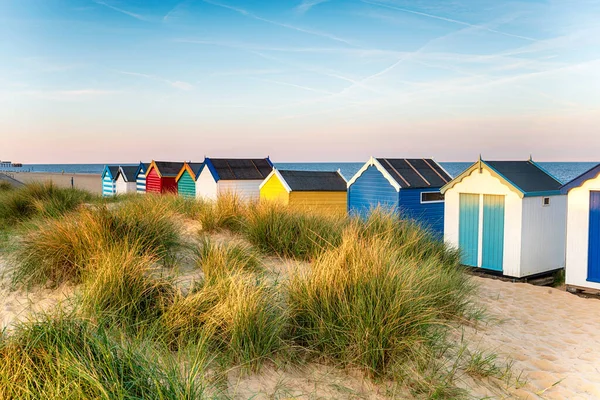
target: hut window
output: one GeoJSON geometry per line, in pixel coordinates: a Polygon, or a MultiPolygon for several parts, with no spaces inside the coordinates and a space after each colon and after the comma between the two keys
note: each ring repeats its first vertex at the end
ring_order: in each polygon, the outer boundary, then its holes
{"type": "Polygon", "coordinates": [[[421,195],[421,203],[434,203],[443,202],[444,200],[444,195],[439,192],[422,192],[421,195]]]}
{"type": "Polygon", "coordinates": [[[550,205],[550,197],[543,197],[542,200],[542,205],[545,207],[550,205]]]}

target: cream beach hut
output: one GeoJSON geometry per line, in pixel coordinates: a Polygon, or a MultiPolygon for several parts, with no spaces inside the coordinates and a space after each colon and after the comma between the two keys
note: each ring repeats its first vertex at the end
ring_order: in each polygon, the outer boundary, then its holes
{"type": "Polygon", "coordinates": [[[227,194],[233,194],[243,200],[259,200],[260,194],[260,186],[264,179],[271,173],[273,166],[269,158],[256,159],[210,158],[206,157],[204,161],[204,166],[196,181],[196,197],[213,200],[222,195],[227,194]]]}
{"type": "Polygon", "coordinates": [[[600,291],[600,164],[562,186],[561,192],[567,195],[568,205],[567,209],[566,262],[566,279],[567,289],[571,291],[587,290],[600,291]]]}
{"type": "Polygon", "coordinates": [[[464,265],[484,269],[515,278],[529,277],[563,268],[565,263],[565,246],[567,199],[560,191],[562,184],[533,161],[485,161],[481,159],[440,189],[445,198],[444,238],[447,243],[460,249],[464,265]]]}
{"type": "Polygon", "coordinates": [[[133,193],[137,192],[136,174],[139,166],[120,166],[115,179],[115,193],[118,194],[133,193]]]}

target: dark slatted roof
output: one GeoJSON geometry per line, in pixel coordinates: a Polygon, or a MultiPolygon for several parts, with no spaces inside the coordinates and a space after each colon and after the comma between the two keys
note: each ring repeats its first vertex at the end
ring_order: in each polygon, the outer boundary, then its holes
{"type": "Polygon", "coordinates": [[[183,162],[171,162],[155,161],[155,164],[159,171],[162,177],[176,177],[180,171],[184,164],[183,162]]]}
{"type": "Polygon", "coordinates": [[[139,167],[140,166],[121,166],[120,168],[124,176],[125,181],[130,182],[135,181],[136,179],[136,173],[139,167]]]}
{"type": "Polygon", "coordinates": [[[204,165],[204,163],[190,163],[192,162],[188,163],[188,164],[193,172],[196,178],[197,178],[200,173],[201,172],[204,165]]]}
{"type": "Polygon", "coordinates": [[[209,160],[215,168],[220,180],[261,180],[267,177],[272,170],[272,167],[268,159],[220,159],[210,158],[209,160]]]}
{"type": "Polygon", "coordinates": [[[529,161],[485,161],[485,163],[491,167],[517,187],[522,191],[526,193],[531,192],[555,191],[560,189],[562,184],[534,163],[529,161]]]}
{"type": "Polygon", "coordinates": [[[116,178],[117,174],[119,170],[119,166],[117,165],[110,165],[108,166],[107,166],[111,174],[113,179],[116,178]]]}
{"type": "Polygon", "coordinates": [[[398,159],[378,158],[377,160],[397,182],[401,188],[431,188],[442,187],[452,179],[433,159],[398,159]]]}
{"type": "Polygon", "coordinates": [[[278,170],[290,188],[294,191],[347,191],[347,183],[337,172],[317,171],[304,171],[278,170]]]}

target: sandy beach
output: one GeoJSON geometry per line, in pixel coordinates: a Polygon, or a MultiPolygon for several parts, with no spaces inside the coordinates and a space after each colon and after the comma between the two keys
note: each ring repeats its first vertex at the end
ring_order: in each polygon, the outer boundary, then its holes
{"type": "Polygon", "coordinates": [[[52,181],[56,186],[67,188],[71,187],[71,178],[73,178],[73,184],[75,188],[86,190],[95,194],[102,194],[102,187],[101,176],[98,174],[72,174],[67,173],[63,174],[59,173],[19,172],[14,173],[9,173],[13,178],[24,183],[41,182],[45,182],[52,181]]]}

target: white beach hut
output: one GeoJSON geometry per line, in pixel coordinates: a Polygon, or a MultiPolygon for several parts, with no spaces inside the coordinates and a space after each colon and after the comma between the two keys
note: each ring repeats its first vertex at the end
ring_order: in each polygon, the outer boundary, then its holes
{"type": "Polygon", "coordinates": [[[135,193],[137,191],[136,174],[138,170],[138,166],[120,166],[115,179],[115,194],[135,193]]]}
{"type": "Polygon", "coordinates": [[[567,198],[560,191],[562,184],[533,161],[485,161],[481,159],[440,189],[445,197],[444,239],[449,244],[460,249],[463,265],[494,271],[503,275],[517,278],[528,277],[563,268],[565,263],[565,245],[567,198]]]}
{"type": "Polygon", "coordinates": [[[567,195],[568,207],[567,217],[566,254],[566,279],[567,289],[571,291],[585,290],[600,291],[600,164],[562,186],[561,192],[567,195]]]}
{"type": "Polygon", "coordinates": [[[213,200],[217,199],[217,197],[226,194],[233,194],[243,200],[259,200],[260,196],[260,186],[264,179],[271,173],[273,166],[269,158],[257,159],[233,159],[211,158],[206,157],[204,161],[204,166],[196,181],[196,197],[213,200]]]}

